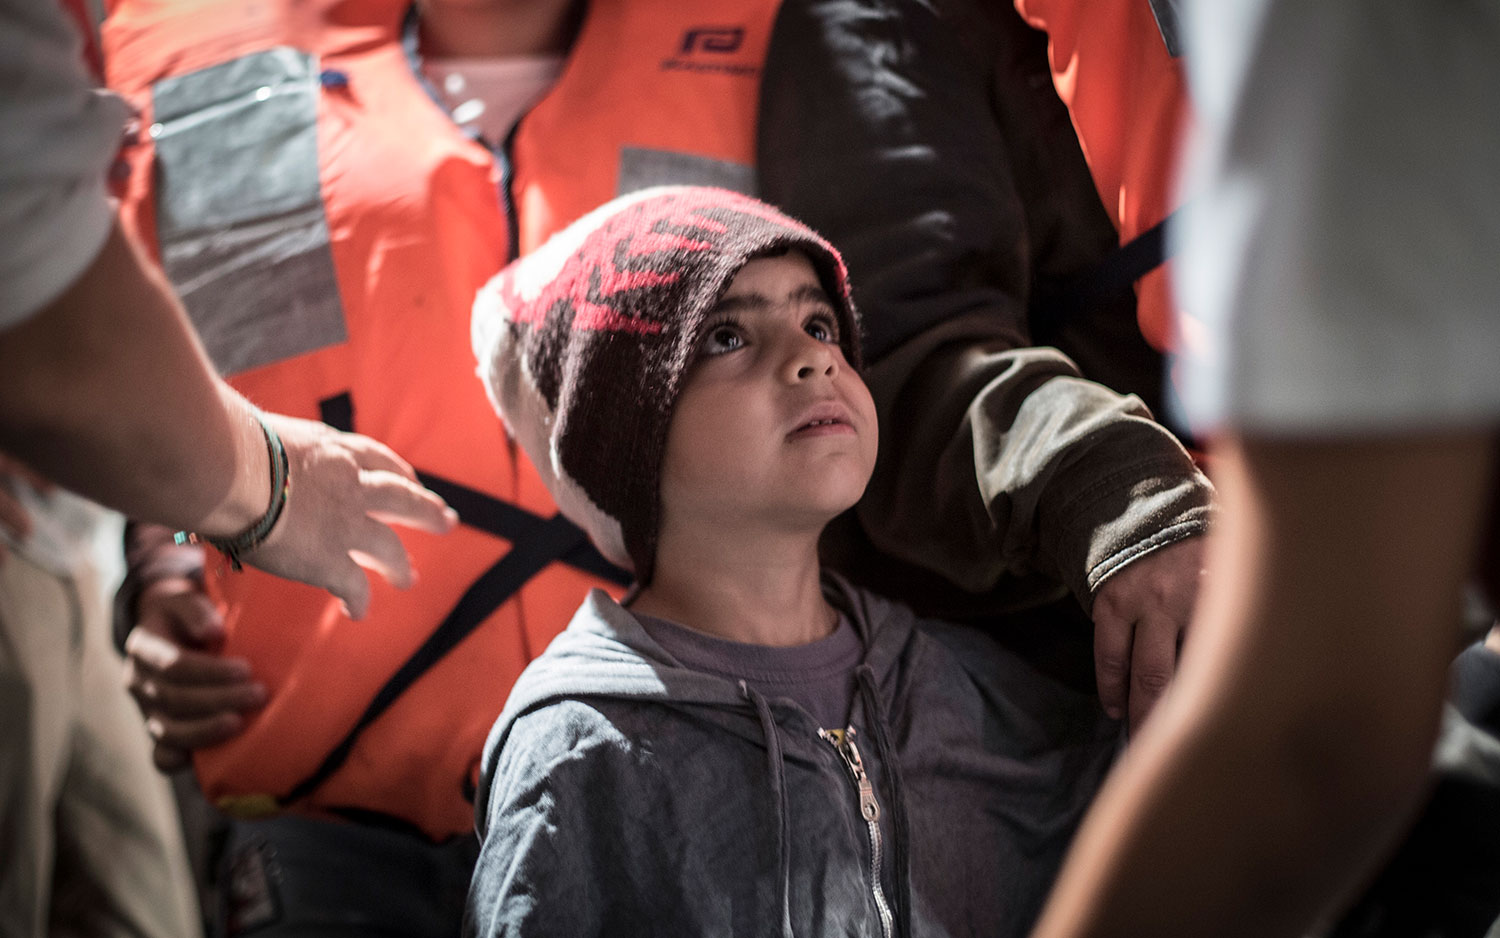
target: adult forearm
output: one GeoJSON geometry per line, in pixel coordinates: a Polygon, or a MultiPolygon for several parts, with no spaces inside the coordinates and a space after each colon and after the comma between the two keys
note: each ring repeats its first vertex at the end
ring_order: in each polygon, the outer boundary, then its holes
{"type": "Polygon", "coordinates": [[[1316,708],[1242,720],[1228,708],[1211,706],[1201,696],[1182,692],[1180,672],[1177,687],[1154,713],[1090,813],[1034,938],[1081,938],[1085,936],[1217,936],[1253,938],[1298,937],[1357,882],[1401,826],[1420,795],[1429,734],[1376,742],[1307,734],[1308,722],[1322,715],[1316,708]]]}
{"type": "MultiPolygon", "coordinates": [[[[115,226],[99,255],[75,284],[41,313],[0,334],[0,445],[49,477],[133,517],[226,539],[239,535],[266,512],[271,493],[271,462],[266,436],[252,406],[215,376],[170,288],[115,226]]],[[[370,587],[363,566],[403,589],[413,581],[409,558],[392,524],[443,534],[457,523],[456,514],[417,482],[413,468],[380,443],[354,434],[340,433],[318,422],[268,414],[286,454],[290,495],[267,537],[244,555],[244,563],[331,591],[357,619],[369,605],[370,587]]]]}
{"type": "Polygon", "coordinates": [[[1180,445],[1149,417],[1139,402],[1082,379],[1072,363],[1053,349],[1010,347],[1005,336],[986,336],[988,315],[959,318],[924,333],[868,369],[866,377],[881,415],[882,454],[858,514],[872,542],[887,553],[930,568],[977,594],[992,590],[1001,579],[1031,572],[1044,576],[1051,591],[1064,582],[1086,608],[1099,581],[1136,555],[1206,530],[1212,489],[1180,445]]]}
{"type": "Polygon", "coordinates": [[[1455,436],[1422,440],[1347,442],[1249,442],[1225,447],[1218,462],[1222,512],[1208,558],[1211,575],[1188,642],[1176,687],[1113,776],[1087,820],[1036,934],[1040,938],[1116,935],[1298,936],[1360,879],[1398,829],[1421,792],[1457,630],[1459,589],[1474,557],[1489,452],[1484,437],[1455,436]]]}
{"type": "Polygon", "coordinates": [[[214,534],[233,534],[264,512],[270,495],[266,445],[248,404],[215,376],[170,288],[116,227],[93,263],[73,285],[36,316],[0,334],[0,444],[51,479],[130,515],[214,534]]]}

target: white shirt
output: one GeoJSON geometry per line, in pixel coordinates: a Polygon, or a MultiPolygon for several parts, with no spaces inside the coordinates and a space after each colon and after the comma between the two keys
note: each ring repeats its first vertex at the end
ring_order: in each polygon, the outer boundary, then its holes
{"type": "Polygon", "coordinates": [[[120,145],[127,110],[118,97],[96,90],[83,63],[81,37],[56,0],[0,0],[0,330],[21,323],[56,298],[92,264],[110,230],[115,211],[107,196],[105,174],[120,145]]]}
{"type": "Polygon", "coordinates": [[[1187,415],[1196,428],[1283,432],[1397,431],[1500,423],[1500,5],[1486,0],[1433,4],[1396,0],[1198,0],[1188,8],[1188,63],[1201,126],[1186,184],[1196,194],[1179,233],[1178,291],[1185,311],[1182,371],[1187,415]]]}
{"type": "MultiPolygon", "coordinates": [[[[30,530],[26,538],[18,539],[0,525],[0,542],[57,576],[65,577],[73,575],[95,547],[102,524],[113,513],[64,489],[54,489],[42,494],[20,477],[0,477],[0,488],[9,491],[18,502],[30,521],[30,530]]],[[[110,529],[116,535],[104,556],[120,555],[118,523],[110,529]]],[[[119,564],[117,560],[107,564],[111,570],[119,564]]]]}

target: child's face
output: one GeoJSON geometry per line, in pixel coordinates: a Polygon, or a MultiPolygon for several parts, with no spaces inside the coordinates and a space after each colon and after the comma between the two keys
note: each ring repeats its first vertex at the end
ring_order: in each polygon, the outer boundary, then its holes
{"type": "Polygon", "coordinates": [[[736,276],[718,307],[710,315],[669,426],[661,483],[662,531],[681,523],[720,525],[729,532],[746,524],[817,530],[860,498],[874,467],[878,437],[875,409],[869,391],[841,353],[838,319],[809,260],[799,252],[750,261],[736,276]]]}

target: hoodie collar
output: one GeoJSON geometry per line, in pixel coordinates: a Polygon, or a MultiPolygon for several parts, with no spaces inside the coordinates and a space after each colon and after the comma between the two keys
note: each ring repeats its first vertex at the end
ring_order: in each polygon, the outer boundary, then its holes
{"type": "MultiPolygon", "coordinates": [[[[685,667],[650,636],[635,617],[602,590],[593,589],[568,626],[518,680],[495,728],[500,736],[519,715],[556,698],[585,696],[743,709],[747,702],[739,683],[685,667]]],[[[857,589],[836,574],[824,572],[824,591],[830,602],[847,615],[866,647],[863,663],[870,667],[878,684],[883,684],[913,633],[912,617],[905,609],[857,589]]]]}

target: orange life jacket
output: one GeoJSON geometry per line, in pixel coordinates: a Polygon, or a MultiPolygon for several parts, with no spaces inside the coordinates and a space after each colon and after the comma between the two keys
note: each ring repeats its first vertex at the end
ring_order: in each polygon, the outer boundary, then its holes
{"type": "MultiPolygon", "coordinates": [[[[1176,205],[1176,152],[1190,118],[1181,61],[1170,54],[1148,0],[1014,0],[1015,7],[1027,22],[1048,34],[1050,61],[1057,92],[1068,108],[1100,196],[1125,244],[1165,220],[1176,205]]],[[[1139,324],[1147,340],[1160,351],[1173,346],[1173,309],[1166,266],[1159,266],[1137,282],[1139,324]]]]}
{"type": "Polygon", "coordinates": [[[711,4],[684,3],[679,0],[594,0],[557,85],[518,123],[508,150],[511,158],[510,189],[515,199],[519,253],[528,252],[566,224],[617,195],[653,184],[680,183],[713,184],[748,192],[753,189],[760,74],[780,0],[716,0],[711,4]]]}
{"type": "Polygon", "coordinates": [[[247,657],[272,696],[240,737],[198,755],[197,768],[206,792],[232,810],[271,808],[292,796],[299,808],[370,810],[404,819],[436,838],[472,829],[471,790],[483,741],[519,672],[567,622],[590,587],[605,584],[583,544],[554,519],[555,507],[534,471],[508,441],[474,374],[468,320],[475,291],[506,261],[511,249],[491,154],[457,129],[415,78],[399,39],[407,5],[399,0],[263,0],[186,4],[170,0],[119,0],[103,29],[107,79],[141,111],[141,140],[126,153],[125,214],[135,231],[157,247],[211,354],[241,392],[265,409],[348,425],[394,447],[458,508],[466,523],[446,538],[402,531],[421,582],[405,593],[376,580],[368,619],[351,623],[327,594],[252,570],[229,574],[210,560],[210,591],[224,603],[227,633],[224,654],[247,657]],[[452,654],[442,655],[339,753],[379,692],[444,621],[475,624],[452,654]],[[538,546],[569,556],[527,576],[538,546]],[[334,767],[309,790],[298,790],[331,761],[334,767]]]}
{"type": "MultiPolygon", "coordinates": [[[[544,553],[574,543],[534,471],[507,441],[474,376],[467,318],[476,289],[507,260],[618,193],[656,183],[695,181],[751,189],[760,70],[778,1],[717,2],[708,16],[674,0],[593,0],[559,83],[520,121],[498,156],[466,137],[427,96],[402,45],[405,3],[398,0],[232,0],[188,6],[172,0],[118,0],[103,33],[108,80],[141,110],[142,140],[127,153],[126,218],[148,243],[157,244],[216,360],[231,360],[231,383],[266,409],[347,425],[392,445],[459,509],[466,524],[445,538],[403,532],[422,583],[404,594],[377,582],[368,620],[351,624],[325,594],[255,572],[211,571],[212,589],[226,604],[227,654],[247,656],[273,694],[240,738],[198,755],[199,781],[223,806],[243,813],[279,807],[370,810],[405,819],[435,837],[472,829],[468,796],[482,742],[518,673],[567,622],[588,587],[600,584],[593,552],[576,550],[532,576],[507,603],[488,609],[485,580],[536,543],[544,553]],[[341,303],[344,335],[331,323],[311,339],[281,343],[284,356],[245,353],[236,339],[257,330],[223,309],[194,310],[202,259],[230,221],[253,231],[258,219],[234,213],[244,194],[223,194],[225,206],[196,204],[190,189],[257,170],[205,157],[220,148],[226,161],[277,131],[253,109],[285,98],[312,108],[319,195],[334,276],[327,285],[341,303]],[[436,663],[347,745],[374,697],[443,619],[475,607],[487,611],[482,626],[436,663]],[[497,524],[475,527],[477,508],[487,505],[497,524]],[[307,782],[332,761],[337,767],[308,790],[307,782]],[[162,234],[159,215],[170,212],[172,235],[162,234]],[[520,533],[515,551],[498,529],[520,533]],[[173,112],[166,121],[154,109],[164,100],[173,112]]],[[[243,296],[304,298],[288,285],[318,266],[301,260],[278,273],[274,244],[217,250],[244,270],[215,271],[243,296]]],[[[265,178],[266,221],[291,217],[279,178],[265,178]]]]}
{"type": "MultiPolygon", "coordinates": [[[[242,122],[235,107],[281,101],[285,84],[303,88],[312,80],[294,61],[267,63],[277,82],[233,72],[272,50],[316,55],[315,123],[317,180],[346,333],[292,355],[232,370],[234,384],[266,408],[350,425],[394,446],[465,512],[465,493],[520,508],[524,529],[539,539],[554,510],[532,469],[510,448],[472,376],[467,323],[473,291],[504,262],[616,194],[655,183],[698,181],[752,191],[760,74],[779,0],[720,0],[710,10],[672,0],[592,0],[560,80],[498,148],[499,173],[488,150],[466,138],[425,94],[401,45],[402,0],[225,0],[198,6],[163,0],[120,0],[104,31],[109,82],[137,103],[147,132],[129,154],[126,214],[139,231],[158,243],[153,168],[168,190],[243,171],[191,156],[213,148],[213,135],[164,162],[161,143],[202,124],[231,143],[242,122]],[[161,122],[152,108],[163,97],[172,103],[173,119],[161,122]],[[171,83],[194,75],[205,81],[200,94],[171,83]]],[[[199,756],[198,769],[207,790],[237,808],[280,804],[295,790],[301,807],[370,809],[414,821],[434,837],[470,828],[465,796],[482,740],[520,668],[561,628],[594,578],[566,563],[551,563],[367,727],[337,769],[309,792],[297,789],[346,739],[375,694],[451,610],[511,553],[509,540],[468,525],[444,539],[404,534],[424,582],[406,594],[377,584],[371,621],[350,625],[324,595],[253,572],[214,578],[228,608],[228,653],[249,656],[274,697],[242,738],[199,756]]],[[[191,213],[214,214],[189,200],[172,208],[179,290],[198,282],[191,213]]],[[[233,321],[208,343],[221,357],[240,358],[233,321]]],[[[288,294],[275,267],[255,260],[266,296],[288,294]]],[[[1126,233],[1121,200],[1106,197],[1126,233]]],[[[279,201],[267,217],[287,217],[279,201]]]]}

